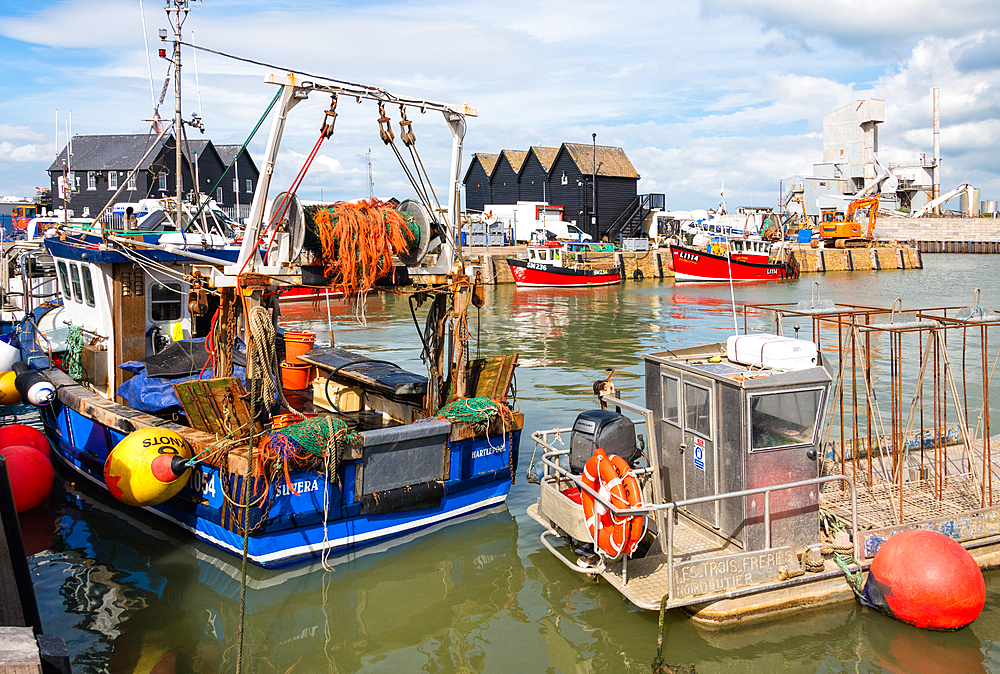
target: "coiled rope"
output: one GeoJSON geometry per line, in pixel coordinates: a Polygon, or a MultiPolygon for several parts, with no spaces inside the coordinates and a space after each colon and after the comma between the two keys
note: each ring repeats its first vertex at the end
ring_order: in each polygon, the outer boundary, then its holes
{"type": "Polygon", "coordinates": [[[68,331],[67,346],[68,354],[66,358],[66,371],[68,375],[78,382],[82,380],[85,374],[82,364],[82,350],[84,343],[84,333],[81,327],[76,325],[70,325],[68,331]]]}

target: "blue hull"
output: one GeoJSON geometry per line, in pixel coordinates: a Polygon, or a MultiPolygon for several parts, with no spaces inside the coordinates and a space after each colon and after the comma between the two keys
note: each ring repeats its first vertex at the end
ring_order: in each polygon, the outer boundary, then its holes
{"type": "MultiPolygon", "coordinates": [[[[343,461],[338,470],[339,480],[327,481],[323,474],[311,469],[292,472],[288,484],[282,477],[270,486],[265,505],[251,508],[249,515],[252,532],[247,542],[249,561],[270,569],[327,555],[334,557],[363,546],[374,544],[503,503],[512,484],[520,435],[519,429],[503,437],[480,437],[447,442],[448,473],[440,499],[430,507],[366,515],[355,489],[359,461],[343,461]]],[[[197,538],[234,555],[242,555],[244,542],[239,526],[240,509],[229,505],[223,492],[239,502],[244,478],[234,474],[223,475],[217,467],[203,463],[194,468],[187,486],[178,495],[163,504],[144,509],[192,533],[197,538]]],[[[111,449],[128,433],[102,424],[58,400],[43,410],[43,419],[56,456],[66,467],[106,491],[102,467],[111,449]]]]}

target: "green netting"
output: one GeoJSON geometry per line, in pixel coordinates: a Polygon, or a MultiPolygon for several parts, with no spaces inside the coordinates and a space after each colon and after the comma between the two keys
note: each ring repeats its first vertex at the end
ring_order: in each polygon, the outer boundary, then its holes
{"type": "Polygon", "coordinates": [[[473,398],[456,400],[440,409],[435,417],[456,421],[463,421],[473,425],[481,425],[486,423],[500,412],[500,407],[496,402],[484,397],[473,398]]]}
{"type": "Polygon", "coordinates": [[[358,439],[357,433],[349,429],[343,420],[330,417],[319,417],[300,422],[269,433],[266,438],[267,446],[284,462],[305,451],[318,457],[325,456],[332,439],[349,445],[358,439]]]}

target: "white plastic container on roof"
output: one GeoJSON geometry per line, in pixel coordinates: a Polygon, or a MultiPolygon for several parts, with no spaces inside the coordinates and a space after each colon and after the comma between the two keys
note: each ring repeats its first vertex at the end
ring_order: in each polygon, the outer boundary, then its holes
{"type": "Polygon", "coordinates": [[[776,335],[760,334],[730,336],[727,340],[727,356],[729,360],[747,366],[789,370],[797,370],[815,367],[818,361],[816,345],[810,341],[776,335]]]}

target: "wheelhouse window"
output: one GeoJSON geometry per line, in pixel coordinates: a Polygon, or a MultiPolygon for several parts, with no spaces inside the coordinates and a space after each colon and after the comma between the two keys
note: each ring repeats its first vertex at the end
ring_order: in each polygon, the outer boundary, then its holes
{"type": "Polygon", "coordinates": [[[70,271],[71,283],[73,298],[77,303],[82,302],[82,295],[80,274],[78,264],[72,263],[69,268],[70,271]]]}
{"type": "Polygon", "coordinates": [[[88,266],[83,266],[81,270],[82,275],[84,298],[87,305],[91,307],[95,307],[95,296],[93,282],[90,267],[88,266]]]}
{"type": "Polygon", "coordinates": [[[63,296],[68,300],[72,299],[69,276],[66,262],[60,260],[57,264],[60,282],[62,289],[63,296]]]}
{"type": "Polygon", "coordinates": [[[678,377],[662,376],[662,414],[665,421],[678,426],[680,425],[680,391],[678,377]]]}
{"type": "Polygon", "coordinates": [[[818,416],[820,412],[823,393],[821,388],[754,395],[749,397],[750,417],[751,451],[757,451],[813,444],[818,430],[818,416]]]}
{"type": "Polygon", "coordinates": [[[150,319],[155,322],[171,321],[180,319],[181,313],[182,292],[180,283],[153,283],[150,294],[150,319]]]}
{"type": "Polygon", "coordinates": [[[684,382],[684,399],[685,413],[684,424],[685,428],[707,439],[711,440],[711,393],[708,388],[690,383],[684,382]]]}

